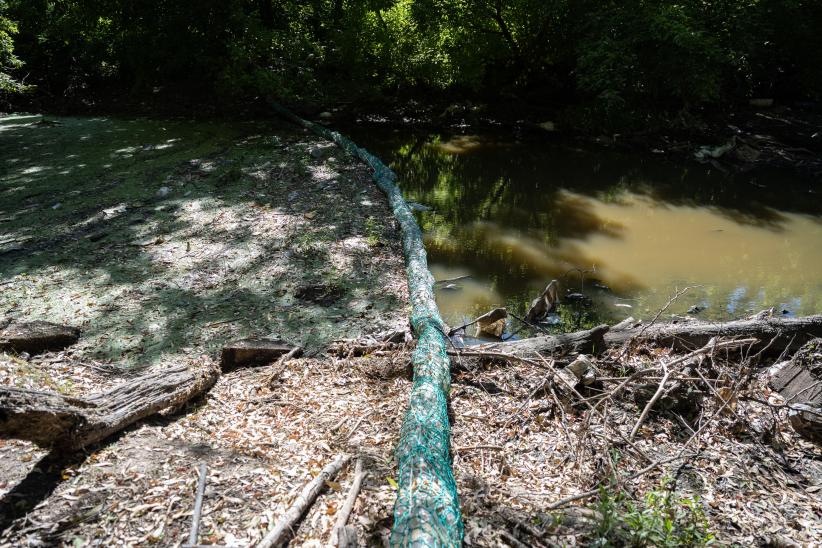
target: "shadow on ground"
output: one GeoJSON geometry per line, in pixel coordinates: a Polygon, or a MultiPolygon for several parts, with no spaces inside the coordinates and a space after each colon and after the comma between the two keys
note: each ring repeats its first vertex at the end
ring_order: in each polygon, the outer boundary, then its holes
{"type": "Polygon", "coordinates": [[[364,168],[343,157],[342,152],[290,127],[249,123],[230,125],[184,121],[119,120],[107,118],[58,118],[17,115],[0,118],[0,294],[0,317],[49,320],[76,325],[84,330],[79,349],[98,360],[128,367],[152,365],[182,352],[215,352],[226,339],[243,336],[277,336],[317,350],[331,340],[386,326],[404,316],[401,255],[391,214],[364,168]]]}

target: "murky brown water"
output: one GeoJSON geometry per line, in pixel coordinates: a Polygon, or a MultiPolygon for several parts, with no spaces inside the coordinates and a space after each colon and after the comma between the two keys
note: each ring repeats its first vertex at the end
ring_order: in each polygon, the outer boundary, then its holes
{"type": "Polygon", "coordinates": [[[426,236],[431,268],[437,280],[466,274],[472,277],[438,293],[440,308],[447,321],[454,323],[502,304],[522,313],[529,302],[550,279],[560,279],[564,291],[582,292],[594,301],[587,313],[589,321],[612,320],[627,316],[646,317],[655,313],[680,288],[696,286],[669,308],[672,313],[685,313],[693,304],[706,308],[699,315],[712,318],[738,317],[771,306],[791,314],[822,312],[822,204],[812,181],[779,174],[760,173],[731,176],[695,164],[679,165],[651,155],[626,155],[605,151],[587,151],[538,142],[515,142],[486,136],[408,135],[372,129],[354,136],[393,165],[408,199],[434,208],[418,215],[426,236]]]}

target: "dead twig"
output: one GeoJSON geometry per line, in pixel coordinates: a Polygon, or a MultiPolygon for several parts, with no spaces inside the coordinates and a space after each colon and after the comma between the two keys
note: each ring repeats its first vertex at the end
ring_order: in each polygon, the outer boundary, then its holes
{"type": "Polygon", "coordinates": [[[206,482],[206,474],[207,468],[205,463],[201,463],[199,469],[199,476],[194,508],[192,516],[192,524],[188,542],[189,545],[197,545],[202,508],[206,482]]]}
{"type": "Polygon", "coordinates": [[[747,339],[717,342],[714,338],[702,348],[686,356],[687,359],[680,358],[663,365],[664,375],[658,386],[657,390],[646,405],[627,439],[633,440],[642,424],[644,422],[654,405],[662,395],[665,390],[665,385],[669,378],[675,371],[674,366],[680,365],[689,361],[694,357],[705,354],[709,352],[713,354],[716,350],[742,346],[749,343],[754,343],[758,340],[752,338],[747,339]]]}
{"type": "Polygon", "coordinates": [[[331,536],[331,545],[339,543],[339,538],[340,532],[346,525],[349,517],[352,511],[362,484],[362,482],[367,473],[363,471],[362,460],[357,458],[352,483],[343,506],[337,513],[337,518],[331,536]]]}
{"type": "Polygon", "coordinates": [[[271,548],[280,544],[287,534],[291,532],[294,525],[314,501],[320,492],[325,486],[327,481],[335,476],[351,457],[342,454],[329,464],[311,481],[307,484],[283,516],[278,520],[274,526],[257,545],[257,548],[271,548]]]}
{"type": "Polygon", "coordinates": [[[371,410],[363,414],[360,418],[354,425],[351,429],[345,439],[350,439],[354,434],[365,419],[371,415],[375,411],[371,410]]]}

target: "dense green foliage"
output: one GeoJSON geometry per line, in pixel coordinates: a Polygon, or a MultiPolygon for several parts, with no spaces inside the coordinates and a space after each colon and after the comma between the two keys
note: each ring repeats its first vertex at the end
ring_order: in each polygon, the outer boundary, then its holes
{"type": "Polygon", "coordinates": [[[12,80],[6,73],[27,74],[43,95],[76,97],[89,90],[120,89],[139,95],[173,88],[227,98],[276,97],[293,100],[313,100],[402,91],[455,92],[484,97],[514,94],[534,102],[589,105],[600,112],[615,113],[643,104],[673,109],[765,97],[791,101],[820,100],[822,92],[822,3],[817,0],[683,0],[677,3],[658,0],[358,0],[6,0],[0,3],[0,78],[7,89],[12,80]],[[26,63],[22,70],[11,49],[26,63]]]}
{"type": "Polygon", "coordinates": [[[13,37],[17,30],[17,25],[12,21],[3,15],[6,8],[5,2],[0,0],[0,92],[17,92],[22,90],[23,86],[10,75],[9,71],[19,69],[22,65],[21,61],[14,55],[14,46],[13,37]]]}

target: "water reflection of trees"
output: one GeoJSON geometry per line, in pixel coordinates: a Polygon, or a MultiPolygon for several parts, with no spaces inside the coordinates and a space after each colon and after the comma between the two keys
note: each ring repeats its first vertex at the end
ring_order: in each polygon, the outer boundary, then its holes
{"type": "Polygon", "coordinates": [[[662,203],[692,207],[709,206],[736,222],[778,229],[784,219],[780,211],[820,215],[822,204],[806,199],[810,182],[780,173],[757,173],[728,176],[708,167],[694,164],[682,165],[645,155],[629,155],[605,150],[588,151],[538,142],[514,143],[478,137],[423,135],[397,136],[387,139],[372,135],[377,150],[389,158],[402,177],[403,186],[420,199],[427,199],[449,215],[448,220],[458,224],[475,219],[503,218],[519,226],[544,226],[553,220],[555,191],[562,189],[608,201],[627,191],[643,195],[662,203]]]}
{"type": "MultiPolygon", "coordinates": [[[[620,238],[623,228],[600,217],[586,197],[617,204],[629,194],[644,196],[657,206],[707,207],[735,223],[778,231],[786,226],[788,212],[820,215],[822,205],[807,199],[807,181],[783,175],[746,174],[730,177],[704,166],[675,164],[649,155],[628,155],[607,151],[588,151],[538,142],[518,143],[486,137],[393,134],[387,140],[380,132],[357,136],[366,145],[391,161],[408,196],[435,209],[420,216],[432,261],[449,266],[466,266],[488,278],[493,289],[516,300],[532,291],[548,279],[559,277],[571,266],[590,267],[595,259],[586,256],[575,243],[597,236],[620,238]]],[[[643,289],[637,279],[624,279],[607,281],[618,292],[632,293],[643,289]]],[[[737,310],[741,304],[728,295],[703,295],[720,307],[737,310]]]]}

